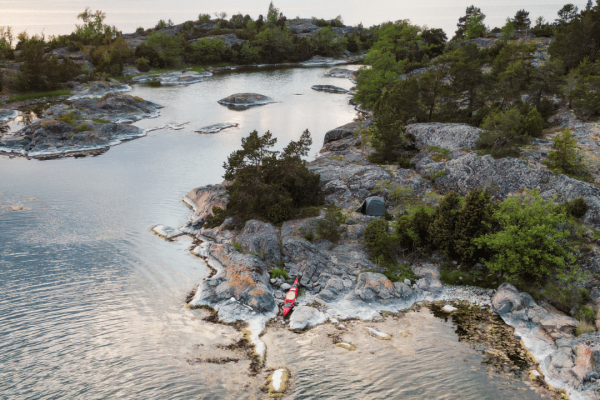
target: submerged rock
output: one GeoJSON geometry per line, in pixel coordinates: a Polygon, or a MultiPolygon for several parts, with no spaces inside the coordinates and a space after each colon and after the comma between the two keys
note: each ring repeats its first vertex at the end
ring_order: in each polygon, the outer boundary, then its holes
{"type": "Polygon", "coordinates": [[[335,344],[337,345],[335,346],[340,347],[349,351],[355,351],[356,349],[356,347],[350,343],[340,342],[339,342],[335,344]]]}
{"type": "Polygon", "coordinates": [[[371,336],[376,338],[380,340],[389,340],[391,339],[391,335],[374,329],[369,327],[365,327],[365,331],[371,336]]]}
{"type": "Polygon", "coordinates": [[[234,123],[219,123],[201,128],[195,131],[195,132],[205,134],[213,134],[232,127],[236,127],[240,124],[234,123]]]}
{"type": "Polygon", "coordinates": [[[175,237],[179,236],[183,234],[184,233],[176,229],[162,225],[158,225],[153,228],[152,229],[153,232],[162,237],[166,239],[171,239],[175,237]]]}
{"type": "Polygon", "coordinates": [[[304,306],[299,306],[294,309],[292,314],[290,320],[289,328],[293,330],[301,330],[321,324],[327,320],[327,317],[320,311],[312,307],[304,306]]]}
{"type": "Polygon", "coordinates": [[[311,87],[313,90],[334,93],[348,93],[348,90],[336,86],[330,85],[315,85],[311,87]]]}
{"type": "Polygon", "coordinates": [[[218,101],[219,104],[229,106],[246,108],[247,107],[264,105],[276,102],[272,98],[263,95],[252,93],[238,93],[227,97],[218,101]]]}

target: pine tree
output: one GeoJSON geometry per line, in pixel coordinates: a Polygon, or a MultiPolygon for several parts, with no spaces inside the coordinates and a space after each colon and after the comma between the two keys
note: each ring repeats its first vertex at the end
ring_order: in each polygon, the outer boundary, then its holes
{"type": "Polygon", "coordinates": [[[492,220],[494,205],[491,201],[491,197],[487,191],[477,190],[473,190],[465,199],[465,204],[461,209],[456,221],[454,237],[454,245],[456,253],[463,263],[474,263],[484,256],[484,252],[478,249],[478,246],[474,242],[475,239],[489,232],[489,225],[492,220]]]}
{"type": "Polygon", "coordinates": [[[443,198],[433,217],[433,220],[429,228],[429,235],[434,246],[447,255],[454,255],[454,236],[458,214],[460,198],[455,192],[450,192],[443,198]]]}
{"type": "Polygon", "coordinates": [[[577,144],[577,140],[572,135],[571,131],[568,127],[564,132],[554,137],[553,142],[553,150],[549,152],[548,156],[549,160],[547,163],[549,169],[556,174],[563,174],[581,177],[588,175],[582,157],[581,150],[577,144]]]}

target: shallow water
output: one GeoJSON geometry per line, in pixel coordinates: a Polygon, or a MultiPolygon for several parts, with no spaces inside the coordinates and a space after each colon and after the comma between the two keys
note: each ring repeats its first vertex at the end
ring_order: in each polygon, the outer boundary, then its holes
{"type": "MultiPolygon", "coordinates": [[[[146,137],[122,144],[99,156],[42,161],[0,156],[0,398],[231,398],[261,398],[257,383],[249,383],[249,390],[232,389],[231,369],[236,365],[189,365],[186,360],[199,349],[210,349],[217,343],[233,341],[239,334],[226,327],[202,322],[198,311],[185,310],[183,299],[207,274],[207,268],[187,251],[191,243],[186,237],[170,244],[149,232],[152,226],[159,223],[175,226],[184,223],[191,213],[179,199],[194,187],[220,181],[226,156],[239,146],[240,139],[253,129],[270,130],[280,139],[279,148],[308,128],[314,135],[313,155],[321,146],[325,131],[351,121],[355,113],[346,96],[310,90],[312,84],[331,84],[351,88],[350,81],[323,76],[329,68],[312,68],[256,71],[218,75],[201,83],[186,87],[135,87],[132,94],[165,105],[159,118],[140,122],[139,126],[149,127],[190,121],[182,131],[156,130],[146,137]],[[239,112],[216,104],[216,100],[236,92],[254,91],[273,97],[280,102],[239,112]],[[193,133],[194,129],[219,122],[238,122],[240,126],[211,136],[193,133]]],[[[378,398],[384,389],[395,395],[408,383],[422,380],[406,376],[414,361],[400,369],[373,368],[379,381],[365,380],[357,391],[365,398],[378,398]],[[366,390],[380,384],[382,389],[366,390]]],[[[310,380],[311,374],[322,372],[315,354],[305,353],[303,363],[315,366],[298,375],[296,398],[331,397],[340,389],[337,385],[320,385],[310,380]]],[[[442,387],[451,391],[449,396],[477,398],[487,385],[487,375],[484,370],[471,375],[482,377],[442,387]]],[[[443,364],[438,371],[429,357],[417,360],[419,371],[436,370],[434,376],[446,375],[453,364],[443,364]]],[[[437,397],[441,387],[435,378],[420,386],[417,397],[437,397]]],[[[326,379],[333,384],[338,370],[333,368],[326,379]]],[[[428,347],[428,336],[423,336],[422,348],[428,347]]],[[[250,382],[245,372],[239,380],[250,382]]],[[[435,358],[445,353],[438,348],[435,358]]]]}

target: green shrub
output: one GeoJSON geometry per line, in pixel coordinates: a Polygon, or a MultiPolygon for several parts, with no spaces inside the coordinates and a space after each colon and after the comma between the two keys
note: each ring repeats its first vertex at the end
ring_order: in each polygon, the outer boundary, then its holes
{"type": "Polygon", "coordinates": [[[370,254],[373,258],[378,259],[381,257],[385,260],[389,261],[393,261],[395,257],[392,248],[392,239],[387,231],[388,223],[382,219],[373,221],[367,225],[364,235],[367,248],[370,254]]]}
{"type": "Polygon", "coordinates": [[[267,219],[274,224],[279,224],[291,218],[292,213],[290,205],[288,203],[290,202],[275,203],[271,206],[268,211],[267,215],[267,219]]]}
{"type": "Polygon", "coordinates": [[[63,114],[58,117],[59,121],[69,125],[74,126],[75,121],[79,119],[78,115],[74,112],[70,112],[70,113],[63,114]]]}
{"type": "Polygon", "coordinates": [[[406,263],[402,264],[394,263],[386,263],[384,262],[379,264],[384,267],[385,267],[385,271],[383,273],[390,281],[395,282],[402,282],[406,279],[410,279],[411,283],[415,281],[415,275],[411,268],[410,264],[406,263]]]}
{"type": "Polygon", "coordinates": [[[151,70],[150,61],[147,57],[141,57],[136,60],[136,68],[141,72],[147,72],[151,70]]]}
{"type": "MultiPolygon", "coordinates": [[[[577,287],[563,282],[556,282],[552,281],[545,284],[542,292],[534,293],[530,293],[535,299],[543,299],[549,302],[553,306],[559,310],[564,312],[570,315],[572,309],[578,309],[580,305],[587,303],[590,298],[589,293],[586,289],[577,287]]],[[[528,287],[520,287],[518,288],[529,292],[528,287]]]]}
{"type": "Polygon", "coordinates": [[[342,211],[332,204],[327,207],[326,214],[323,219],[318,221],[316,230],[319,238],[325,239],[335,243],[341,238],[341,234],[346,230],[346,227],[341,227],[340,225],[346,222],[346,216],[342,212],[342,211]]]}
{"type": "Polygon", "coordinates": [[[286,280],[290,278],[288,273],[282,268],[273,268],[270,272],[271,278],[274,279],[281,277],[285,278],[286,280]]]}
{"type": "Polygon", "coordinates": [[[493,252],[491,259],[485,263],[492,273],[503,273],[509,280],[514,281],[524,278],[528,280],[539,282],[554,273],[564,277],[567,272],[577,267],[573,265],[576,259],[569,244],[561,242],[571,234],[565,227],[566,219],[566,214],[561,208],[556,206],[553,200],[546,201],[535,191],[530,191],[527,196],[509,197],[493,212],[493,218],[500,228],[498,232],[487,234],[473,240],[481,248],[485,248],[493,252]]]}
{"type": "Polygon", "coordinates": [[[554,137],[552,146],[553,150],[548,153],[549,160],[546,164],[553,173],[560,174],[565,174],[576,178],[585,179],[590,175],[583,161],[583,156],[581,150],[568,127],[564,132],[554,137]]]}
{"type": "Polygon", "coordinates": [[[94,128],[87,124],[80,124],[75,128],[81,132],[92,131],[93,129],[94,128]]]}
{"type": "Polygon", "coordinates": [[[596,318],[596,314],[593,309],[586,305],[580,305],[575,308],[574,317],[580,321],[584,321],[588,323],[593,325],[595,322],[596,318]]]}
{"type": "Polygon", "coordinates": [[[480,127],[485,130],[478,140],[477,147],[495,157],[518,156],[519,152],[518,147],[530,143],[532,138],[541,136],[544,123],[543,118],[536,108],[530,109],[523,105],[522,108],[514,107],[506,111],[492,111],[484,120],[480,127]]]}
{"type": "Polygon", "coordinates": [[[451,192],[445,195],[433,216],[433,219],[429,228],[429,235],[434,246],[444,253],[448,255],[454,254],[454,250],[453,241],[455,233],[456,223],[459,212],[460,198],[455,192],[451,192]]]}
{"type": "Polygon", "coordinates": [[[246,253],[245,251],[239,243],[235,241],[232,241],[231,243],[232,247],[234,247],[236,251],[240,252],[241,253],[246,253]]]}
{"type": "Polygon", "coordinates": [[[485,256],[485,252],[478,248],[473,240],[489,232],[494,206],[491,201],[491,197],[486,191],[478,190],[474,190],[468,194],[456,220],[453,242],[454,250],[458,258],[464,263],[473,263],[485,256]]]}
{"type": "Polygon", "coordinates": [[[222,225],[229,214],[228,211],[217,207],[212,207],[212,216],[207,217],[202,227],[209,228],[214,228],[222,225]]]}
{"type": "Polygon", "coordinates": [[[589,207],[585,200],[582,197],[575,199],[570,202],[566,203],[567,210],[568,214],[576,218],[580,218],[584,216],[587,212],[589,207]]]}

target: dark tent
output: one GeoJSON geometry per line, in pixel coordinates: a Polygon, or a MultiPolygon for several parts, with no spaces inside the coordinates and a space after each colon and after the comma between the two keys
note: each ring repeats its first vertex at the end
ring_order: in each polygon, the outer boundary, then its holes
{"type": "Polygon", "coordinates": [[[375,216],[384,216],[386,211],[384,201],[384,199],[380,197],[370,197],[365,200],[362,204],[356,211],[366,215],[375,216]]]}

